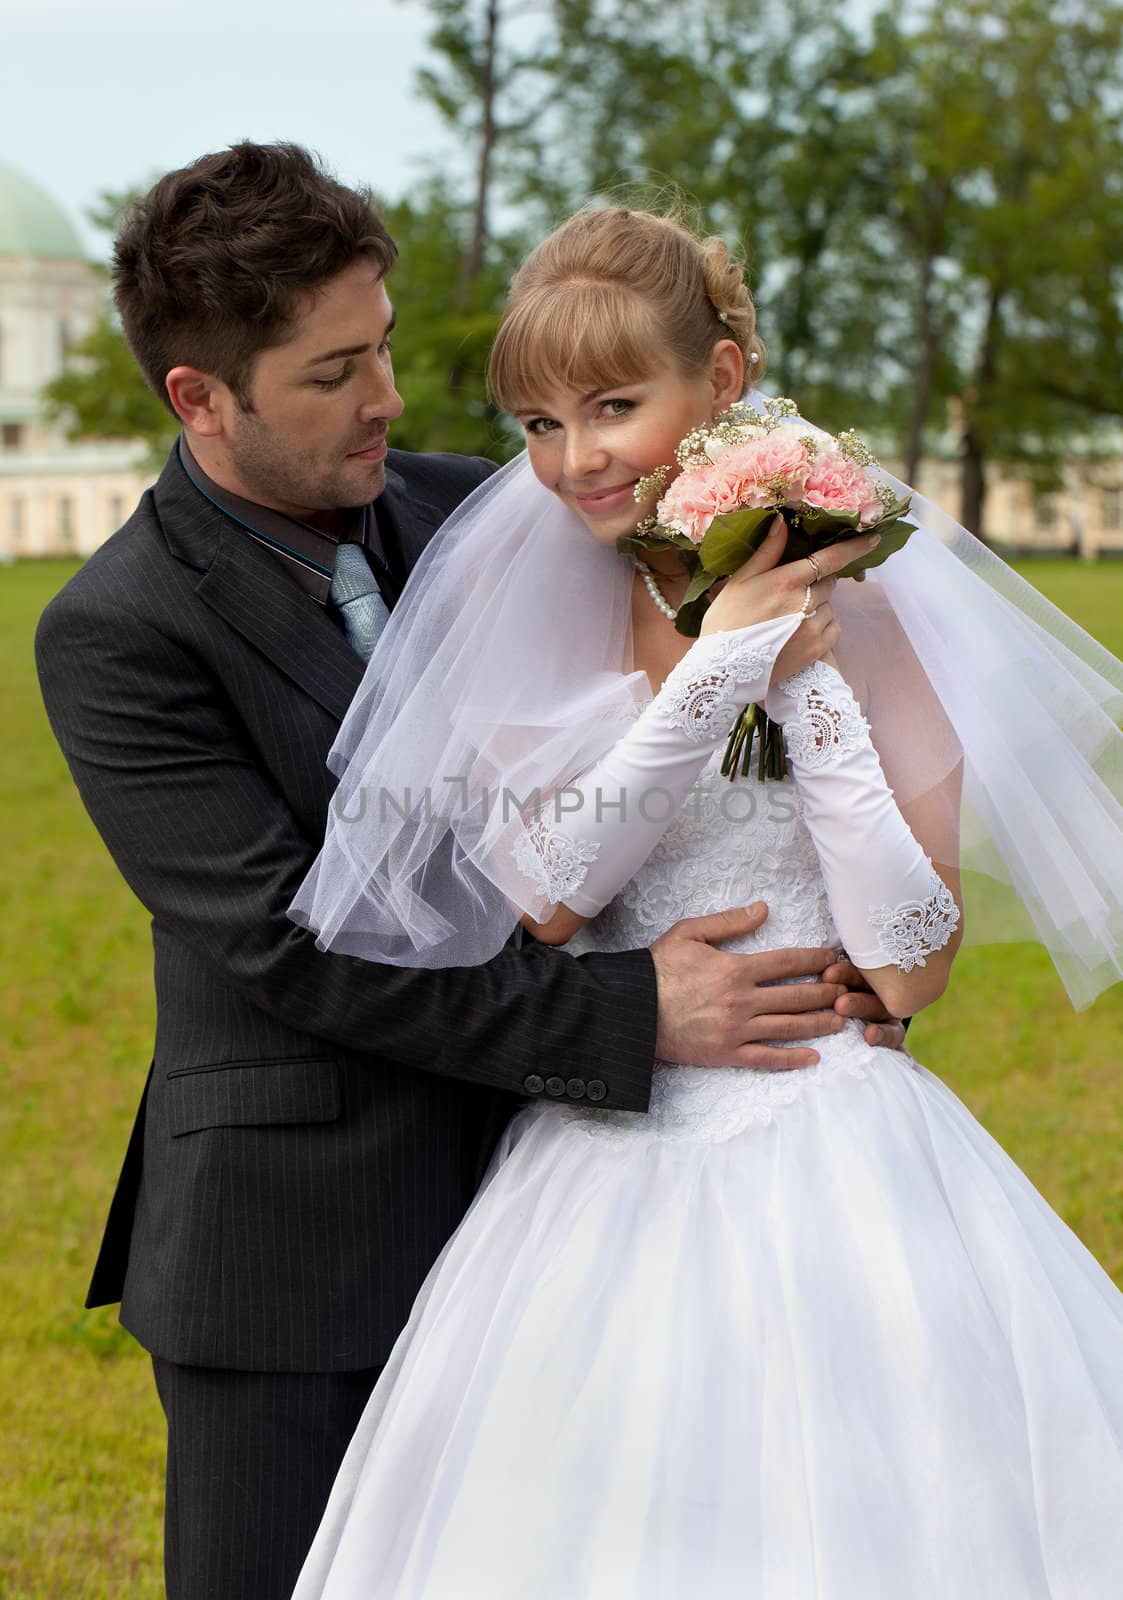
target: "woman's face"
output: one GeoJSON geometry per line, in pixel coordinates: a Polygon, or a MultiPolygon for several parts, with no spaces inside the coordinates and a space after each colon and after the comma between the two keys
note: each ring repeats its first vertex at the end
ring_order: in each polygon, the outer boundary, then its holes
{"type": "Polygon", "coordinates": [[[708,422],[740,396],[740,351],[724,342],[717,351],[734,350],[737,360],[718,361],[719,373],[711,367],[692,379],[664,366],[648,379],[585,395],[563,388],[542,393],[538,406],[515,413],[525,431],[529,460],[538,479],[574,510],[597,540],[610,546],[653,510],[658,495],[651,493],[643,503],[637,503],[633,493],[636,483],[662,466],[674,467],[676,446],[692,430],[708,422]]]}

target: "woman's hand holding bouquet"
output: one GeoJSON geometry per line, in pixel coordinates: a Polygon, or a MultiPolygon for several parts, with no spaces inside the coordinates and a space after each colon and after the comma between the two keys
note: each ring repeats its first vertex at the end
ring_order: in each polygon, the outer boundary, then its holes
{"type": "MultiPolygon", "coordinates": [[[[758,408],[743,402],[681,442],[675,454],[682,469],[662,495],[654,514],[618,544],[640,557],[649,551],[676,550],[691,580],[675,618],[678,631],[690,637],[804,610],[818,627],[800,628],[779,659],[775,675],[789,675],[828,652],[838,635],[828,599],[836,577],[858,577],[902,548],[914,528],[904,519],[911,503],[878,479],[874,457],[853,432],[833,436],[802,421],[791,399],[769,399],[758,408]],[[761,574],[770,580],[761,611],[761,574]]],[[[783,777],[785,770],[782,736],[757,705],[746,709],[732,732],[722,771],[731,777],[748,772],[755,734],[761,732],[758,777],[783,777]]],[[[641,502],[664,486],[670,467],[636,484],[635,496],[641,502]]]]}

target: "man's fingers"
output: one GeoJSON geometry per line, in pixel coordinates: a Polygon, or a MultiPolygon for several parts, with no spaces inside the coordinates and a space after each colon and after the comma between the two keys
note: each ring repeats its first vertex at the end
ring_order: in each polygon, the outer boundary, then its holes
{"type": "Polygon", "coordinates": [[[868,984],[859,970],[847,959],[843,958],[836,961],[823,971],[823,982],[842,984],[849,989],[868,990],[868,984]]]}
{"type": "Polygon", "coordinates": [[[762,1014],[747,1020],[743,1029],[746,1043],[813,1039],[838,1034],[846,1023],[832,1009],[811,1012],[782,1014],[762,1014]]]}
{"type": "Polygon", "coordinates": [[[865,992],[851,992],[842,996],[835,1004],[836,1011],[844,1017],[856,1018],[868,1023],[896,1021],[877,995],[865,992]]]}
{"type": "Polygon", "coordinates": [[[906,1034],[903,1023],[896,1021],[886,1023],[869,1025],[864,1030],[865,1042],[871,1046],[898,1050],[904,1047],[906,1034]]]}
{"type": "Polygon", "coordinates": [[[750,1067],[758,1070],[789,1071],[818,1064],[820,1057],[816,1051],[808,1049],[773,1047],[755,1044],[741,1046],[734,1054],[734,1058],[729,1064],[735,1066],[750,1067]]]}
{"type": "Polygon", "coordinates": [[[756,902],[750,906],[737,908],[693,918],[683,919],[671,927],[663,937],[677,937],[711,943],[754,932],[761,926],[768,916],[768,908],[765,902],[756,902]]]}
{"type": "Polygon", "coordinates": [[[751,977],[753,982],[761,984],[775,980],[793,977],[811,976],[818,979],[826,967],[836,961],[838,951],[829,949],[790,947],[771,951],[738,955],[737,959],[751,965],[751,977]]]}
{"type": "Polygon", "coordinates": [[[758,992],[757,999],[763,1003],[769,1012],[783,1014],[816,1011],[831,1015],[838,999],[846,992],[839,984],[799,983],[795,984],[769,986],[764,994],[758,992]]]}

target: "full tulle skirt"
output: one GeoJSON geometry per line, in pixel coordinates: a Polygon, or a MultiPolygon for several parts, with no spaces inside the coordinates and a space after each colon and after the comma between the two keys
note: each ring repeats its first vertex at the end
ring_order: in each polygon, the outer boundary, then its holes
{"type": "Polygon", "coordinates": [[[883,1600],[1118,1600],[1123,1593],[1123,1297],[1083,1246],[948,1088],[904,1054],[869,1049],[853,1034],[825,1044],[821,1066],[794,1074],[665,1070],[650,1118],[539,1104],[516,1116],[474,1206],[431,1273],[349,1449],[294,1600],[883,1600]]]}

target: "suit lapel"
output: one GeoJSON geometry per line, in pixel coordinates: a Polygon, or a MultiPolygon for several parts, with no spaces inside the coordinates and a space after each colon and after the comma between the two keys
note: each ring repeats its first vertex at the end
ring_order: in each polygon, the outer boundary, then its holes
{"type": "Polygon", "coordinates": [[[406,574],[411,572],[425,547],[447,515],[441,508],[417,494],[416,490],[409,490],[400,472],[389,466],[386,475],[386,486],[377,503],[377,516],[381,527],[388,530],[397,541],[406,574]]]}
{"type": "Polygon", "coordinates": [[[196,491],[173,453],[154,491],[156,509],[171,554],[200,572],[195,591],[203,602],[339,720],[344,716],[364,674],[364,664],[326,612],[285,573],[278,559],[196,491]]]}

